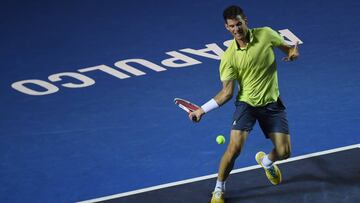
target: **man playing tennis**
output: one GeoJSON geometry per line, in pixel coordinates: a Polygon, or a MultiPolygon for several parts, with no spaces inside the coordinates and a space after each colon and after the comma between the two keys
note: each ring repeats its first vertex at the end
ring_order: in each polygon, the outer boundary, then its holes
{"type": "Polygon", "coordinates": [[[222,157],[219,168],[217,182],[212,196],[211,203],[224,203],[225,182],[234,166],[235,159],[238,158],[245,141],[257,120],[266,138],[270,139],[273,143],[274,147],[270,153],[258,152],[255,157],[256,161],[264,168],[267,177],[272,184],[276,185],[281,182],[281,173],[278,167],[273,163],[279,160],[287,159],[290,156],[291,148],[287,117],[284,106],[279,97],[280,96],[277,77],[277,67],[273,48],[278,46],[287,56],[282,60],[291,61],[295,59],[299,56],[297,45],[293,46],[287,45],[282,37],[275,31],[268,27],[249,29],[247,19],[242,9],[237,6],[230,6],[224,10],[223,14],[226,29],[233,35],[234,39],[222,57],[220,65],[220,76],[223,86],[222,90],[213,98],[203,105],[197,110],[188,114],[191,121],[195,116],[195,121],[199,122],[204,114],[224,104],[232,98],[236,81],[238,82],[239,89],[236,101],[236,109],[233,116],[232,127],[230,137],[230,141],[226,150],[222,157]]]}

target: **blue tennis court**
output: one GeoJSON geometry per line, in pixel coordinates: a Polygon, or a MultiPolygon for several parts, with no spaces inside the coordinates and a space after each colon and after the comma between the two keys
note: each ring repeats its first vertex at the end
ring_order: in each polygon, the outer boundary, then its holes
{"type": "MultiPolygon", "coordinates": [[[[359,180],[359,168],[345,163],[357,163],[360,126],[360,68],[360,25],[360,2],[351,0],[337,1],[287,1],[283,0],[267,1],[162,1],[94,1],[22,1],[2,1],[0,8],[1,42],[0,50],[1,62],[0,90],[1,94],[0,151],[0,202],[78,202],[155,187],[161,185],[217,174],[218,164],[226,146],[216,144],[216,135],[223,134],[228,141],[234,107],[234,100],[205,116],[199,124],[190,123],[186,113],[173,104],[174,97],[184,98],[199,104],[206,102],[222,88],[219,76],[219,59],[232,37],[224,27],[222,12],[228,5],[237,4],[243,8],[248,17],[250,28],[268,26],[280,32],[289,43],[297,39],[301,41],[299,60],[289,63],[281,61],[283,54],[277,50],[278,72],[281,96],[287,108],[292,144],[292,158],[318,152],[351,146],[355,149],[324,158],[328,170],[345,172],[337,176],[345,180],[359,180]],[[334,162],[343,163],[344,168],[335,168],[334,162]]],[[[229,178],[230,202],[261,202],[274,196],[259,196],[249,190],[254,187],[279,197],[280,201],[289,196],[281,196],[281,190],[294,192],[302,183],[320,185],[326,181],[325,186],[309,199],[300,199],[299,202],[338,202],[338,197],[323,199],[321,194],[330,194],[337,182],[321,169],[322,161],[310,159],[303,163],[310,166],[299,171],[299,162],[283,163],[290,176],[284,177],[285,185],[280,187],[265,187],[261,181],[266,181],[264,176],[258,177],[256,169],[243,173],[237,173],[229,178]],[[247,177],[256,185],[239,185],[235,180],[244,181],[247,177]],[[312,170],[317,175],[311,176],[312,170]]],[[[265,139],[260,128],[256,125],[234,167],[239,170],[256,165],[254,157],[259,150],[268,151],[272,148],[271,142],[265,139]]],[[[196,182],[200,187],[190,195],[199,195],[199,202],[206,201],[215,185],[215,179],[207,179],[206,183],[196,182]]],[[[174,187],[171,191],[173,202],[184,202],[181,196],[191,189],[174,187]]],[[[359,181],[350,185],[339,185],[344,191],[350,188],[352,197],[359,195],[359,181]]],[[[146,202],[142,197],[153,193],[141,193],[134,202],[146,202]]],[[[352,202],[357,199],[346,199],[345,193],[337,193],[346,202],[352,202]]],[[[166,196],[160,197],[159,202],[166,202],[166,196]]],[[[293,194],[299,198],[303,194],[293,194]]]]}

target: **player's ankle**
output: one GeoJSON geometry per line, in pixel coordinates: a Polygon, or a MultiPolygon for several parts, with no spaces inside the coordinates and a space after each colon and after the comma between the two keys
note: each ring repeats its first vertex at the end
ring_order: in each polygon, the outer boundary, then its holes
{"type": "Polygon", "coordinates": [[[225,186],[226,182],[225,181],[221,181],[217,180],[216,185],[214,191],[215,192],[219,191],[224,192],[225,190],[225,186]]]}
{"type": "Polygon", "coordinates": [[[217,187],[215,187],[214,192],[225,192],[221,189],[223,188],[217,187]]]}
{"type": "Polygon", "coordinates": [[[267,169],[271,168],[271,167],[273,163],[274,162],[270,160],[268,156],[269,155],[265,155],[262,160],[262,165],[267,169]]]}

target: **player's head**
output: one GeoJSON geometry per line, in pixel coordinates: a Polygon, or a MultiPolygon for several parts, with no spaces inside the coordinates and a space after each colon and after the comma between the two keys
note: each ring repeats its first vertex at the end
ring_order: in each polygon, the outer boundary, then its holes
{"type": "Polygon", "coordinates": [[[227,22],[227,20],[230,19],[235,19],[240,15],[243,19],[247,19],[246,18],[244,11],[240,7],[235,5],[232,5],[228,7],[224,10],[223,15],[223,17],[225,21],[226,24],[227,22]]]}
{"type": "Polygon", "coordinates": [[[241,40],[245,38],[248,30],[247,24],[248,24],[246,16],[242,9],[238,6],[233,5],[226,8],[223,13],[223,17],[225,21],[225,26],[228,31],[236,38],[241,40]]]}

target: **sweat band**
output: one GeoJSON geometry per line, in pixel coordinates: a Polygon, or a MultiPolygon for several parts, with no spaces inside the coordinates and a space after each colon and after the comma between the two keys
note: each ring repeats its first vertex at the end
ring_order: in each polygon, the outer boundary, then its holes
{"type": "Polygon", "coordinates": [[[219,106],[215,100],[213,99],[210,100],[200,107],[204,110],[205,113],[207,113],[219,107],[219,106]]]}

